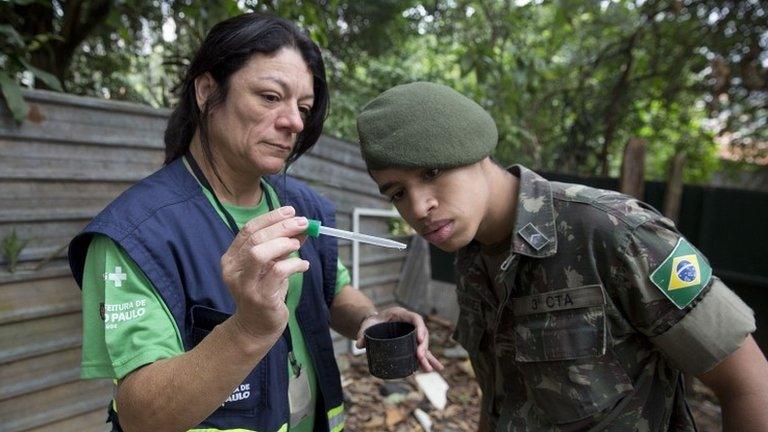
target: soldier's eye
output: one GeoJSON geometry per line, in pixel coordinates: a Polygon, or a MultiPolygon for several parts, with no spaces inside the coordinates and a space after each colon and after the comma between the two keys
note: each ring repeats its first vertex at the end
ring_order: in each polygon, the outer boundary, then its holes
{"type": "Polygon", "coordinates": [[[425,180],[429,180],[433,179],[437,177],[442,173],[441,170],[440,170],[436,168],[432,168],[432,169],[425,170],[424,175],[425,180]]]}
{"type": "Polygon", "coordinates": [[[389,197],[390,202],[396,202],[403,198],[404,194],[404,191],[401,189],[396,191],[389,197]]]}

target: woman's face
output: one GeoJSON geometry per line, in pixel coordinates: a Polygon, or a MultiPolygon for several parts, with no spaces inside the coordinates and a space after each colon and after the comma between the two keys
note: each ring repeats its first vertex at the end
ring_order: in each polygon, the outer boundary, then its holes
{"type": "Polygon", "coordinates": [[[406,222],[428,241],[443,250],[451,252],[467,245],[476,235],[486,213],[489,198],[481,161],[471,165],[446,170],[430,169],[405,169],[395,168],[371,171],[371,175],[379,187],[381,193],[390,199],[406,222]]]}
{"type": "Polygon", "coordinates": [[[293,48],[285,47],[269,55],[255,54],[244,66],[230,77],[230,87],[225,101],[213,110],[210,117],[210,140],[216,160],[223,162],[224,168],[232,170],[236,173],[248,173],[260,176],[279,172],[294,147],[298,134],[303,130],[305,121],[311,110],[314,99],[312,73],[298,51],[293,48]]]}

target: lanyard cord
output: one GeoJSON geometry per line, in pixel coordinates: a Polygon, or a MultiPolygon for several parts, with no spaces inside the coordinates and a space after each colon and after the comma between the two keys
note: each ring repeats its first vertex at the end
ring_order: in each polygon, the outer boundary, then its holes
{"type": "MultiPolygon", "coordinates": [[[[187,152],[185,156],[194,174],[198,181],[204,188],[210,192],[218,208],[224,216],[230,229],[235,236],[239,233],[239,229],[233,217],[226,209],[220,201],[214,191],[204,174],[191,153],[187,152]]],[[[262,192],[267,202],[268,207],[270,212],[274,210],[274,204],[271,197],[266,188],[267,182],[262,178],[261,180],[262,192]]]]}
{"type": "MultiPolygon", "coordinates": [[[[192,170],[194,175],[198,181],[205,189],[209,191],[218,208],[224,216],[231,231],[235,236],[239,233],[239,229],[233,217],[220,201],[214,191],[198,164],[190,152],[186,152],[185,157],[192,170]]],[[[288,350],[288,357],[295,375],[298,376],[301,370],[301,365],[297,362],[293,353],[292,339],[288,325],[282,334],[286,341],[288,350]]],[[[270,195],[266,187],[267,183],[262,177],[261,181],[262,193],[266,200],[270,211],[274,210],[274,204],[270,195]]]]}

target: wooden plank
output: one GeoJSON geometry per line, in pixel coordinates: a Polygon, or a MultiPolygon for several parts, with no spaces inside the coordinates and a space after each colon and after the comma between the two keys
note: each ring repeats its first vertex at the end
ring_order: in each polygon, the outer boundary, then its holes
{"type": "Polygon", "coordinates": [[[67,219],[75,219],[90,220],[110,202],[132,184],[131,182],[116,183],[106,182],[35,181],[30,179],[0,181],[0,199],[4,204],[0,209],[0,222],[38,222],[67,219]]]}
{"type": "Polygon", "coordinates": [[[396,260],[394,261],[365,265],[360,266],[360,276],[361,280],[368,280],[366,279],[382,276],[391,276],[396,278],[395,281],[399,278],[400,271],[402,267],[404,260],[396,260]]]}
{"type": "Polygon", "coordinates": [[[360,170],[367,174],[367,168],[361,156],[360,149],[357,144],[348,142],[337,138],[324,135],[318,141],[309,152],[308,154],[324,159],[332,163],[345,165],[360,170]]]}
{"type": "Polygon", "coordinates": [[[7,324],[0,326],[0,364],[51,353],[80,346],[82,338],[82,325],[80,312],[7,324]]]}
{"type": "Polygon", "coordinates": [[[65,93],[43,90],[32,90],[24,89],[23,94],[25,99],[30,102],[46,103],[63,105],[67,105],[77,108],[95,108],[104,111],[127,113],[136,113],[153,116],[160,116],[165,117],[170,114],[170,110],[161,108],[160,109],[145,105],[122,101],[106,100],[107,99],[85,96],[79,96],[65,93]]]}
{"type": "Polygon", "coordinates": [[[0,369],[0,401],[10,398],[30,393],[63,384],[78,381],[80,376],[81,348],[77,347],[61,351],[5,364],[0,369]]]}
{"type": "Polygon", "coordinates": [[[87,103],[83,104],[65,100],[54,101],[35,97],[29,106],[35,114],[36,121],[26,121],[19,125],[10,120],[3,109],[0,124],[0,136],[13,137],[18,140],[33,139],[35,138],[68,142],[86,142],[103,145],[129,145],[137,147],[163,148],[163,134],[167,121],[167,111],[154,109],[137,105],[106,103],[97,104],[87,103]]]}
{"type": "Polygon", "coordinates": [[[79,381],[58,386],[52,388],[10,399],[0,402],[0,419],[3,419],[3,430],[9,432],[23,431],[101,409],[105,410],[112,397],[112,385],[110,381],[104,380],[95,380],[93,381],[79,381]]]}
{"type": "Polygon", "coordinates": [[[58,221],[88,221],[92,219],[112,201],[112,199],[104,200],[97,197],[78,200],[80,205],[77,203],[63,199],[57,199],[49,201],[42,201],[38,207],[34,207],[32,200],[15,200],[16,202],[8,205],[13,205],[13,207],[5,209],[0,209],[0,224],[4,223],[8,224],[19,223],[48,223],[58,221]],[[56,207],[60,201],[62,207],[56,207]]]}
{"type": "Polygon", "coordinates": [[[162,165],[164,157],[163,153],[155,149],[111,148],[99,145],[64,143],[36,140],[25,141],[11,140],[0,138],[0,167],[13,167],[13,160],[30,161],[41,163],[53,162],[60,163],[112,162],[138,164],[152,164],[154,169],[159,169],[162,165]]]}
{"type": "Polygon", "coordinates": [[[25,432],[110,432],[112,429],[111,424],[106,424],[107,414],[106,407],[102,408],[59,421],[58,421],[28,430],[25,432]]]}
{"type": "Polygon", "coordinates": [[[291,168],[289,173],[303,180],[307,181],[310,185],[317,184],[321,184],[338,188],[344,190],[366,193],[373,195],[378,194],[378,190],[374,181],[364,172],[341,165],[336,165],[315,157],[310,154],[298,160],[291,168]]]}
{"type": "Polygon", "coordinates": [[[370,191],[361,192],[346,190],[316,182],[311,186],[314,190],[330,200],[336,205],[337,209],[351,213],[355,207],[384,208],[388,208],[392,205],[385,199],[374,189],[370,191]]]}
{"type": "Polygon", "coordinates": [[[4,285],[0,291],[0,325],[26,320],[81,311],[81,293],[74,280],[70,275],[62,277],[38,280],[30,280],[4,285]]]}
{"type": "Polygon", "coordinates": [[[382,305],[396,301],[394,294],[395,281],[390,283],[379,283],[369,286],[363,285],[362,290],[371,300],[376,305],[378,309],[381,309],[382,305]]]}
{"type": "Polygon", "coordinates": [[[42,179],[51,180],[55,179],[70,180],[136,181],[147,176],[159,168],[162,163],[162,156],[159,152],[136,149],[121,149],[112,151],[102,146],[69,146],[47,143],[11,141],[0,138],[0,175],[6,179],[42,179]]]}
{"type": "Polygon", "coordinates": [[[162,139],[162,134],[157,131],[148,131],[141,129],[120,129],[112,127],[104,127],[97,125],[73,124],[66,122],[51,120],[38,125],[26,122],[19,126],[0,124],[0,137],[11,138],[17,140],[46,140],[62,142],[95,144],[105,146],[120,146],[153,149],[162,149],[164,145],[162,139]]]}
{"type": "MultiPolygon", "coordinates": [[[[15,200],[19,202],[36,199],[46,202],[50,200],[60,199],[73,200],[81,200],[96,196],[102,199],[114,198],[134,183],[129,182],[119,183],[115,182],[103,183],[95,183],[68,181],[53,182],[45,181],[36,181],[32,179],[21,179],[17,180],[8,180],[0,181],[0,198],[5,202],[9,200],[15,200]]],[[[77,205],[80,201],[69,204],[77,205]]]]}
{"type": "Polygon", "coordinates": [[[71,272],[67,263],[63,261],[54,261],[40,269],[34,271],[27,269],[18,269],[16,272],[12,273],[5,271],[0,271],[0,290],[5,289],[2,285],[22,282],[47,279],[59,277],[67,277],[71,276],[71,272]]]}
{"type": "Polygon", "coordinates": [[[30,126],[43,126],[48,122],[58,122],[76,125],[94,125],[121,131],[133,129],[139,131],[149,131],[162,137],[167,125],[168,117],[157,112],[152,111],[142,112],[133,112],[105,110],[98,107],[74,107],[69,104],[38,102],[32,102],[35,106],[35,121],[25,121],[30,126]]]}

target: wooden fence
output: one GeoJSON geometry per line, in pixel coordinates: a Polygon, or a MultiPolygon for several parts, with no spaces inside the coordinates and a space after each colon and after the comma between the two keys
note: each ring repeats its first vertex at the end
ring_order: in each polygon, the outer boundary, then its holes
{"type": "MultiPolygon", "coordinates": [[[[81,312],[80,293],[72,278],[65,258],[67,242],[109,202],[125,189],[161,166],[163,149],[162,138],[168,111],[137,105],[42,91],[29,91],[24,94],[31,108],[27,121],[20,125],[15,124],[5,109],[0,107],[0,240],[9,238],[13,232],[26,244],[19,256],[19,264],[15,272],[9,272],[6,258],[0,258],[0,431],[83,431],[104,429],[105,408],[112,395],[112,384],[106,380],[80,381],[81,312]]],[[[292,167],[291,174],[306,181],[338,205],[337,222],[340,228],[350,228],[353,207],[388,208],[388,203],[379,196],[375,185],[366,172],[358,148],[354,144],[324,136],[315,147],[292,167]]],[[[360,287],[381,307],[394,302],[394,290],[405,254],[361,246],[360,287]]],[[[388,233],[388,220],[363,220],[361,231],[379,234],[388,233]]],[[[351,245],[341,242],[340,249],[341,260],[351,269],[351,245]]],[[[346,342],[335,334],[337,352],[346,348],[346,342]]]]}

